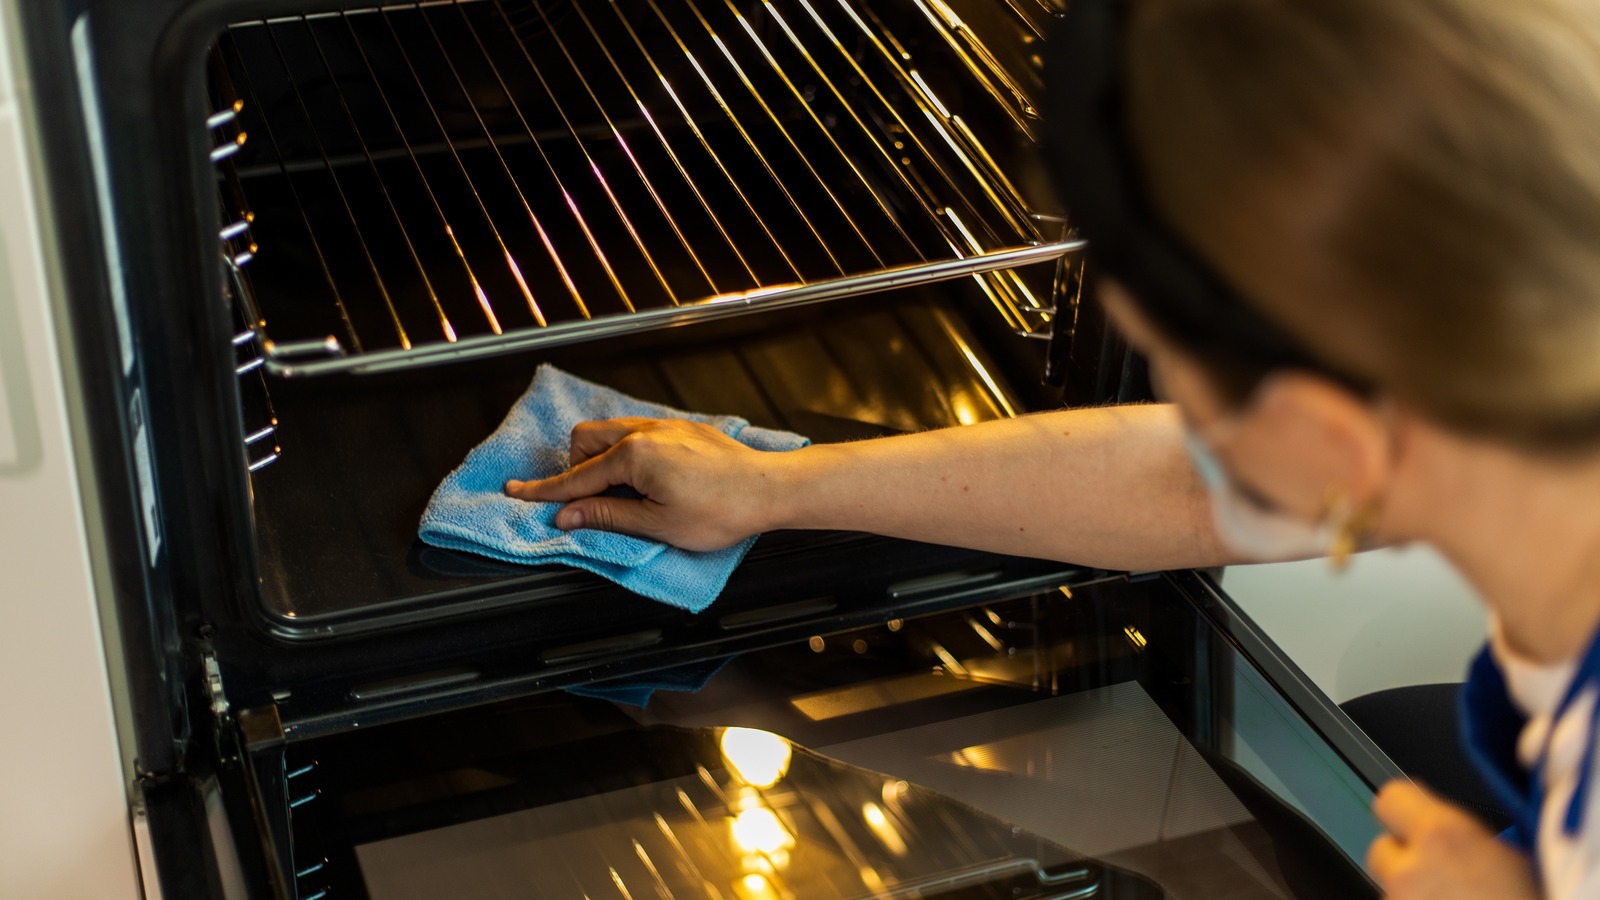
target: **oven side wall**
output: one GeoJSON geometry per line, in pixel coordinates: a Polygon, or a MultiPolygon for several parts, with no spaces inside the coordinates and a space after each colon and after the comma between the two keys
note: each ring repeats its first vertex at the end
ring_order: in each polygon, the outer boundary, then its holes
{"type": "Polygon", "coordinates": [[[24,25],[19,2],[0,6],[0,572],[0,609],[7,619],[0,631],[0,684],[6,685],[7,738],[0,742],[0,767],[10,774],[0,835],[0,895],[23,897],[138,897],[140,889],[125,775],[111,694],[119,677],[108,670],[108,648],[116,660],[114,627],[103,632],[98,598],[103,584],[95,550],[100,501],[87,452],[83,396],[76,366],[79,350],[67,313],[69,295],[62,278],[43,164],[48,148],[38,129],[39,114],[50,107],[27,68],[23,47],[38,51],[24,25]]]}

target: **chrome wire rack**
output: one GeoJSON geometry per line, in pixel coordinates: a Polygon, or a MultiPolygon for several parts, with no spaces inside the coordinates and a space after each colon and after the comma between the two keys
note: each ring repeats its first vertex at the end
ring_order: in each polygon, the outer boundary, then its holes
{"type": "MultiPolygon", "coordinates": [[[[392,369],[575,341],[972,275],[1015,331],[1035,333],[1054,312],[1013,267],[1061,259],[1079,247],[1058,218],[1034,212],[1001,163],[1034,139],[1034,107],[1010,45],[996,50],[942,0],[884,0],[885,11],[855,0],[596,0],[446,0],[238,23],[219,40],[220,79],[237,92],[240,135],[222,191],[252,198],[248,254],[255,255],[252,332],[259,336],[263,369],[281,376],[392,369]]],[[[1007,0],[1016,45],[1037,42],[1042,12],[1037,0],[1007,0]]]]}

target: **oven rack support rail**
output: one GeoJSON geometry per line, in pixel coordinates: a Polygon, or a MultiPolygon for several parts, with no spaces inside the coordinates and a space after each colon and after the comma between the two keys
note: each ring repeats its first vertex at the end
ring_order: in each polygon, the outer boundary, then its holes
{"type": "Polygon", "coordinates": [[[243,407],[242,434],[247,470],[253,473],[276,462],[283,451],[278,443],[278,421],[265,380],[266,342],[260,331],[261,320],[245,270],[258,248],[251,235],[254,217],[238,186],[231,159],[245,144],[249,135],[237,128],[238,115],[244,104],[236,99],[209,115],[204,122],[214,142],[209,159],[217,168],[221,182],[226,185],[221,202],[222,227],[218,234],[225,277],[222,287],[223,298],[241,326],[231,339],[235,371],[243,407]]]}
{"type": "MultiPolygon", "coordinates": [[[[229,147],[224,206],[253,186],[277,195],[275,230],[253,230],[246,256],[268,258],[288,240],[315,262],[290,289],[241,288],[263,371],[282,377],[387,371],[567,344],[969,277],[1019,335],[1042,336],[1056,312],[1054,297],[1040,298],[1015,268],[1063,260],[1083,247],[1059,217],[1033,211],[997,160],[995,139],[1035,144],[1035,110],[1026,88],[952,8],[939,0],[771,0],[741,6],[732,0],[610,0],[564,4],[559,0],[438,0],[235,23],[220,43],[213,87],[247,114],[253,153],[229,147]],[[321,293],[333,311],[308,328],[303,310],[321,293]],[[281,304],[301,314],[282,332],[267,329],[281,304]],[[971,122],[952,99],[983,102],[971,122]]],[[[1036,24],[1007,4],[1017,34],[1037,32],[1036,24]]]]}
{"type": "MultiPolygon", "coordinates": [[[[1058,259],[1087,245],[1082,239],[1005,249],[976,256],[887,269],[818,283],[777,286],[706,299],[691,305],[638,311],[634,313],[553,324],[540,329],[415,346],[410,349],[373,351],[349,357],[336,337],[293,345],[265,343],[266,369],[279,376],[310,376],[341,372],[368,374],[432,364],[462,361],[543,347],[561,346],[641,331],[691,324],[758,311],[782,309],[995,272],[1058,259]]],[[[1047,315],[1054,310],[1040,309],[1038,314],[1047,315]]]]}

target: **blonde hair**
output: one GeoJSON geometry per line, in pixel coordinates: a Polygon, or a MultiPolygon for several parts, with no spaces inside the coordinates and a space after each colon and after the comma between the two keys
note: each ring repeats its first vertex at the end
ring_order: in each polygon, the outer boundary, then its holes
{"type": "Polygon", "coordinates": [[[1600,0],[1134,0],[1126,57],[1128,128],[1155,206],[1205,259],[1228,276],[1296,240],[1309,261],[1299,290],[1251,293],[1247,279],[1234,279],[1247,298],[1326,362],[1459,429],[1544,445],[1600,444],[1600,0]]]}

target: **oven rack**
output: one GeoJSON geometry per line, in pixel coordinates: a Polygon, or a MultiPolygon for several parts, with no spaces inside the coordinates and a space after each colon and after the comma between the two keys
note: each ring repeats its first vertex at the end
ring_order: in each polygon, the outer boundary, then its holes
{"type": "MultiPolygon", "coordinates": [[[[1058,217],[1034,211],[1005,174],[1003,142],[1033,143],[1028,89],[942,0],[891,0],[900,34],[860,0],[773,0],[741,6],[730,0],[554,0],[438,0],[237,23],[220,41],[221,81],[242,100],[241,126],[253,139],[233,154],[238,190],[257,200],[256,326],[265,371],[282,376],[391,370],[582,341],[972,276],[1009,326],[1023,335],[1041,331],[1055,310],[1015,267],[1059,260],[1082,247],[1058,217]]],[[[1018,12],[1012,22],[1019,35],[1037,30],[1018,12]]]]}

